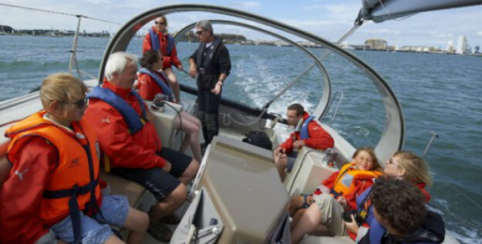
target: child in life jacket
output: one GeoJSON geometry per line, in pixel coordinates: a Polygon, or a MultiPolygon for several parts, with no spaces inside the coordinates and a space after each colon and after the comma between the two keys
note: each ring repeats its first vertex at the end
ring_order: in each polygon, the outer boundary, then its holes
{"type": "Polygon", "coordinates": [[[317,188],[313,194],[302,194],[291,199],[289,210],[290,216],[293,216],[292,229],[298,224],[300,218],[309,206],[313,203],[320,201],[320,195],[332,195],[321,197],[324,198],[334,198],[339,206],[336,207],[342,211],[348,211],[356,208],[356,196],[362,193],[364,190],[373,185],[373,180],[382,174],[380,171],[381,168],[374,152],[373,148],[367,147],[363,147],[357,149],[353,155],[353,162],[345,164],[339,171],[335,172],[328,178],[323,181],[321,185],[317,188]]]}

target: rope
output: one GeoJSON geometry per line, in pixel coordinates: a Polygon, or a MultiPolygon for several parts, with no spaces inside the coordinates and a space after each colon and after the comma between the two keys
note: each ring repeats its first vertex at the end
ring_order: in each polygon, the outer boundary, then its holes
{"type": "Polygon", "coordinates": [[[482,205],[481,205],[474,200],[472,199],[468,196],[455,187],[451,185],[447,184],[446,186],[448,186],[455,190],[456,191],[470,201],[476,206],[479,207],[482,211],[482,205]]]}
{"type": "MultiPolygon", "coordinates": [[[[429,205],[433,206],[433,207],[447,215],[451,216],[452,217],[457,221],[464,224],[469,226],[475,229],[479,231],[477,232],[482,232],[482,226],[470,220],[465,219],[457,215],[450,211],[449,211],[448,207],[444,206],[441,204],[432,201],[429,205]],[[440,207],[436,207],[434,203],[435,203],[440,207]]],[[[462,192],[454,186],[447,184],[446,183],[444,188],[445,188],[449,187],[467,199],[480,209],[482,209],[482,205],[481,205],[462,192]]]]}
{"type": "Polygon", "coordinates": [[[1,6],[16,8],[34,11],[49,13],[75,17],[82,18],[90,19],[96,21],[113,24],[122,25],[122,24],[106,20],[95,18],[90,17],[82,15],[79,15],[61,12],[48,10],[41,9],[28,7],[21,6],[15,5],[10,4],[0,3],[0,7],[1,6]]]}
{"type": "Polygon", "coordinates": [[[442,205],[437,203],[438,204],[430,203],[429,205],[445,214],[450,216],[460,223],[462,223],[475,229],[479,231],[477,232],[482,232],[482,227],[479,225],[471,221],[458,216],[450,211],[448,210],[442,210],[442,205]],[[439,207],[438,207],[434,205],[439,205],[439,207]]]}
{"type": "MultiPolygon", "coordinates": [[[[398,18],[394,18],[391,20],[398,21],[402,21],[411,17],[417,13],[412,13],[414,14],[409,14],[409,15],[398,18]]],[[[382,0],[379,0],[379,2],[382,7],[382,8],[386,9],[386,7],[384,5],[382,0]]],[[[391,12],[387,10],[388,11],[387,15],[390,16],[392,16],[391,12]]]]}
{"type": "MultiPolygon", "coordinates": [[[[383,9],[386,9],[384,5],[382,0],[379,0],[379,2],[383,9]]],[[[390,10],[389,12],[387,9],[388,13],[388,14],[386,15],[391,16],[390,10]]]]}
{"type": "Polygon", "coordinates": [[[78,64],[77,57],[76,58],[76,53],[77,52],[73,51],[72,52],[74,56],[75,63],[77,72],[79,76],[80,80],[83,80],[82,77],[78,64]]]}
{"type": "MultiPolygon", "coordinates": [[[[223,121],[222,119],[224,125],[228,126],[232,123],[229,122],[233,122],[239,125],[244,126],[250,126],[255,124],[259,122],[263,115],[267,112],[267,108],[263,108],[263,109],[259,116],[252,121],[247,123],[241,122],[236,120],[232,115],[234,115],[234,112],[226,113],[222,113],[223,117],[223,121]],[[225,120],[228,119],[230,120],[225,120]]],[[[190,76],[190,75],[187,71],[183,69],[184,70],[178,70],[180,71],[190,76]]],[[[190,77],[193,79],[196,79],[194,78],[190,77]]]]}
{"type": "MultiPolygon", "coordinates": [[[[268,111],[266,110],[268,109],[264,108],[258,117],[253,120],[253,121],[245,123],[243,122],[237,121],[232,115],[236,114],[233,112],[231,112],[225,115],[231,120],[229,121],[231,121],[239,125],[244,126],[250,126],[255,124],[259,122],[264,114],[268,111]]],[[[246,119],[248,117],[244,115],[246,119]]]]}

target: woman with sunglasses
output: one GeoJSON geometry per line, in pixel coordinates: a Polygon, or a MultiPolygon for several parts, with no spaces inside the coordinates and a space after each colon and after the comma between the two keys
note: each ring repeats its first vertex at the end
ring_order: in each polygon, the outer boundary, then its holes
{"type": "Polygon", "coordinates": [[[178,82],[176,76],[172,70],[172,65],[176,66],[179,70],[183,70],[182,64],[177,56],[177,51],[174,38],[167,32],[167,28],[168,24],[166,16],[161,16],[155,19],[155,25],[151,27],[151,28],[144,38],[142,49],[143,55],[146,51],[151,50],[160,51],[163,58],[162,69],[168,78],[172,88],[175,100],[178,104],[180,101],[180,87],[178,82]]]}
{"type": "Polygon", "coordinates": [[[0,242],[4,244],[17,243],[56,243],[102,243],[125,243],[114,234],[109,225],[123,226],[130,230],[127,243],[141,243],[149,222],[147,214],[130,207],[125,196],[101,195],[99,172],[99,147],[96,133],[83,116],[87,105],[86,93],[88,89],[81,81],[69,74],[55,74],[47,77],[43,82],[40,91],[40,98],[44,110],[36,113],[17,123],[7,130],[5,135],[12,139],[9,144],[7,158],[13,164],[8,178],[0,191],[0,242]]]}
{"type": "MultiPolygon", "coordinates": [[[[334,211],[333,202],[315,199],[317,204],[312,204],[301,217],[298,225],[294,226],[291,233],[292,243],[297,243],[302,239],[305,234],[313,232],[317,228],[319,224],[327,225],[330,230],[330,234],[334,236],[350,235],[352,239],[359,239],[366,234],[374,218],[373,212],[373,208],[369,200],[369,196],[371,189],[370,187],[356,198],[356,205],[350,207],[356,210],[356,216],[353,214],[348,215],[349,219],[345,220],[344,224],[339,225],[333,223],[343,223],[343,213],[340,211],[334,211]],[[321,215],[325,212],[325,216],[321,215]],[[331,209],[333,211],[326,211],[331,209]]],[[[431,182],[428,168],[423,159],[411,152],[403,151],[397,152],[386,162],[382,177],[388,177],[406,181],[418,187],[424,195],[427,203],[430,199],[430,195],[424,188],[432,183],[431,182]]],[[[321,194],[320,198],[326,198],[330,199],[330,195],[321,194]]]]}

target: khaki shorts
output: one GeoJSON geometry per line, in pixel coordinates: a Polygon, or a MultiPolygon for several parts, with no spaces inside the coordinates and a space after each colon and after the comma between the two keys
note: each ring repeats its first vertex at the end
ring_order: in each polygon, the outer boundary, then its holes
{"type": "Polygon", "coordinates": [[[343,208],[330,194],[323,194],[319,195],[314,195],[313,198],[318,206],[322,216],[320,225],[321,224],[328,226],[329,231],[332,236],[344,236],[348,235],[344,222],[342,218],[343,208]]]}

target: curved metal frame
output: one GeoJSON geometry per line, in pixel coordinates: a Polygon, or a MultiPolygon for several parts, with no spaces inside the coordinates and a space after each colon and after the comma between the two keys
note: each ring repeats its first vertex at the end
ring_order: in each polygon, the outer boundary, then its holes
{"type": "MultiPolygon", "coordinates": [[[[111,53],[119,51],[125,51],[130,41],[137,31],[160,14],[166,15],[171,13],[180,12],[191,12],[195,11],[216,13],[240,18],[253,21],[294,35],[323,46],[333,52],[344,57],[353,63],[367,74],[377,88],[382,97],[385,109],[385,125],[384,130],[375,150],[380,160],[384,161],[389,159],[395,151],[399,150],[403,147],[405,134],[403,112],[400,104],[394,93],[388,84],[377,72],[364,62],[349,52],[340,48],[329,41],[315,35],[276,21],[250,13],[223,7],[208,5],[184,4],[182,5],[173,5],[155,8],[140,14],[129,21],[120,29],[110,42],[104,54],[99,71],[99,83],[101,83],[104,75],[104,69],[108,58],[111,53]]],[[[318,105],[314,115],[321,118],[327,111],[329,97],[324,96],[318,105]]]]}
{"type": "MultiPolygon", "coordinates": [[[[238,26],[246,28],[270,35],[291,44],[297,48],[304,52],[311,57],[319,68],[323,76],[323,87],[329,89],[324,89],[323,92],[322,97],[331,98],[331,82],[328,74],[325,68],[319,59],[311,52],[307,49],[295,42],[285,37],[270,31],[262,29],[258,27],[239,22],[228,20],[208,20],[212,24],[222,24],[238,26]]],[[[278,98],[290,88],[299,81],[299,75],[287,86],[272,98],[263,108],[267,108],[274,100],[278,98]]],[[[177,44],[177,39],[179,36],[183,36],[186,32],[195,27],[196,23],[193,23],[186,26],[179,31],[174,37],[177,44]]]]}

